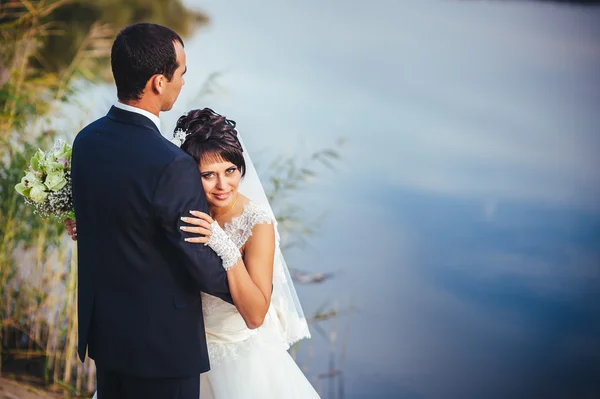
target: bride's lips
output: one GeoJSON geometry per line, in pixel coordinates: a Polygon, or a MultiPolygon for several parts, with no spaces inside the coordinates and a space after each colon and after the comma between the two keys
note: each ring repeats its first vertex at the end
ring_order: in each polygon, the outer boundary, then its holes
{"type": "Polygon", "coordinates": [[[231,192],[227,193],[221,194],[214,194],[213,192],[213,197],[220,201],[223,201],[228,199],[231,194],[231,192]]]}

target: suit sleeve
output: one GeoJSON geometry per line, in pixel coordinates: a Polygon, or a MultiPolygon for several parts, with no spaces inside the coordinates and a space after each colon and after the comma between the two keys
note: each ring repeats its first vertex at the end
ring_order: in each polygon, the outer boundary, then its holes
{"type": "Polygon", "coordinates": [[[208,214],[208,207],[201,181],[201,177],[197,166],[194,160],[186,154],[175,157],[165,169],[159,179],[154,195],[154,205],[159,222],[164,230],[170,243],[176,247],[179,263],[184,267],[200,291],[216,296],[228,302],[233,303],[229,290],[227,275],[220,258],[212,249],[201,244],[184,242],[186,237],[179,227],[183,224],[181,216],[190,216],[189,210],[197,210],[208,214]]]}

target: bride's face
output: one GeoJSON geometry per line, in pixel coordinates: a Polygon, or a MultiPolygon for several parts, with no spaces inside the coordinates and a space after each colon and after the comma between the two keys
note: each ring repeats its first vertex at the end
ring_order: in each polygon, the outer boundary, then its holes
{"type": "Polygon", "coordinates": [[[241,173],[237,166],[228,161],[220,160],[209,162],[201,162],[199,166],[202,182],[209,206],[219,208],[228,207],[236,197],[241,178],[241,173]]]}

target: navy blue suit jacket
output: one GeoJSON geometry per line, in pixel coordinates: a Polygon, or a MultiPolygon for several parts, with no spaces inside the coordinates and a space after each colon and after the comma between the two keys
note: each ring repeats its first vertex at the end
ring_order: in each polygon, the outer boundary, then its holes
{"type": "Polygon", "coordinates": [[[112,107],[107,115],[84,128],[76,137],[73,147],[72,168],[73,193],[78,237],[78,284],[79,354],[83,361],[87,349],[89,356],[103,367],[131,375],[149,378],[192,377],[209,369],[200,293],[205,292],[219,297],[231,303],[226,274],[219,257],[205,245],[185,242],[179,217],[189,215],[190,210],[208,211],[197,165],[191,157],[162,136],[151,120],[142,115],[112,107]]]}

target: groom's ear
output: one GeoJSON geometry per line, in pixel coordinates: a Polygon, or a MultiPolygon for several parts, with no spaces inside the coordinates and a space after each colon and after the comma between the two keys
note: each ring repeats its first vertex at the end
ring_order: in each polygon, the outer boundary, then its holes
{"type": "Polygon", "coordinates": [[[151,77],[150,81],[153,92],[157,94],[162,94],[164,89],[165,89],[166,79],[164,75],[160,74],[156,74],[151,77]]]}

